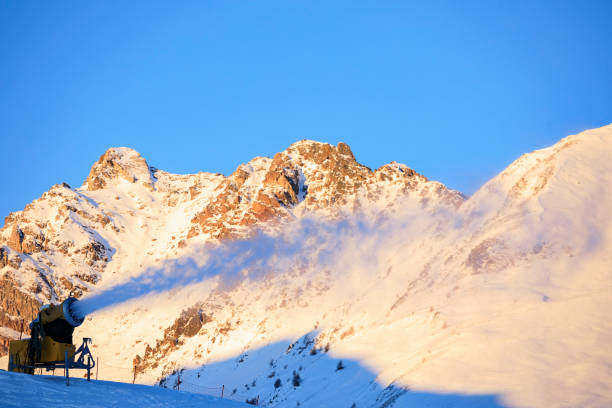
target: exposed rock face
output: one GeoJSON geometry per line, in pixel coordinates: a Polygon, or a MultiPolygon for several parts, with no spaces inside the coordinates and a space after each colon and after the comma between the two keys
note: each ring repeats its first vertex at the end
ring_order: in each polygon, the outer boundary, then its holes
{"type": "Polygon", "coordinates": [[[106,151],[92,167],[85,183],[90,191],[102,189],[118,179],[122,179],[132,183],[140,182],[152,190],[153,186],[151,171],[145,159],[141,157],[139,153],[129,148],[122,147],[120,148],[112,148],[106,151]]]}
{"type": "Polygon", "coordinates": [[[6,248],[0,247],[0,269],[5,267],[8,263],[8,251],[4,249],[6,248]]]}
{"type": "MultiPolygon", "coordinates": [[[[0,277],[0,327],[8,328],[15,332],[16,336],[20,332],[26,335],[29,331],[28,324],[38,312],[40,304],[35,298],[27,295],[18,288],[18,283],[10,277],[5,275],[4,277],[0,277]]],[[[14,338],[0,335],[0,354],[5,355],[8,351],[8,342],[14,338]]]]}
{"type": "Polygon", "coordinates": [[[431,199],[436,199],[435,205],[445,205],[458,208],[466,197],[460,193],[446,188],[442,184],[430,181],[404,165],[393,162],[374,171],[358,163],[349,147],[341,142],[337,146],[305,140],[293,144],[285,151],[276,154],[273,159],[257,158],[240,167],[217,187],[218,194],[204,209],[193,217],[189,237],[205,234],[218,239],[236,238],[248,235],[251,226],[291,216],[298,204],[302,211],[324,211],[336,214],[343,209],[353,211],[365,204],[379,201],[399,199],[412,193],[426,207],[431,199]]]}
{"type": "Polygon", "coordinates": [[[33,228],[27,224],[23,229],[16,224],[13,224],[11,233],[7,241],[7,246],[15,251],[30,254],[41,251],[44,247],[45,241],[45,235],[37,228],[33,228]]]}
{"type": "Polygon", "coordinates": [[[282,217],[287,215],[286,209],[298,203],[298,173],[276,166],[274,162],[266,158],[256,158],[246,165],[242,165],[216,188],[216,197],[200,212],[191,220],[194,225],[190,231],[189,238],[204,233],[218,239],[234,238],[246,234],[250,226],[257,223],[266,222],[278,217],[282,217]]]}
{"type": "Polygon", "coordinates": [[[181,313],[180,317],[169,327],[164,330],[163,340],[158,340],[156,344],[152,349],[148,344],[142,357],[138,355],[134,358],[133,364],[135,369],[136,374],[141,373],[155,365],[158,357],[164,355],[181,346],[184,342],[182,339],[195,336],[202,328],[206,324],[213,321],[212,317],[207,315],[203,311],[203,304],[197,304],[181,313]]]}
{"type": "Polygon", "coordinates": [[[22,252],[22,245],[24,238],[24,234],[22,230],[16,225],[13,225],[12,231],[7,243],[10,248],[16,251],[21,252],[22,252]]]}
{"type": "Polygon", "coordinates": [[[306,204],[316,207],[339,206],[347,203],[364,187],[364,183],[372,176],[371,170],[356,161],[349,147],[341,142],[337,147],[327,144],[305,141],[293,144],[286,152],[275,155],[276,168],[288,166],[296,171],[303,173],[306,177],[307,189],[306,204]]]}

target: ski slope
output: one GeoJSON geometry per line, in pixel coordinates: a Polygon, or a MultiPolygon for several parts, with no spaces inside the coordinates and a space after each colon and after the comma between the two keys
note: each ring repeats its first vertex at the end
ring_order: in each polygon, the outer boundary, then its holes
{"type": "Polygon", "coordinates": [[[70,378],[70,386],[66,386],[65,377],[53,376],[33,376],[0,370],[0,407],[21,407],[40,408],[59,407],[66,408],[79,407],[104,408],[119,407],[123,408],[138,407],[154,407],[161,408],[165,407],[200,408],[233,408],[249,406],[246,404],[208,396],[170,390],[157,387],[93,380],[89,382],[83,379],[70,378]]]}

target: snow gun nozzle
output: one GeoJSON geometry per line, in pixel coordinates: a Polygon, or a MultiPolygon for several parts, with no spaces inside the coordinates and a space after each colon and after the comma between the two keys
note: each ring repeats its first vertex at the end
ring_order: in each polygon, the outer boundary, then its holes
{"type": "Polygon", "coordinates": [[[64,318],[68,323],[74,327],[80,326],[83,322],[86,315],[79,306],[79,302],[75,297],[69,296],[62,304],[62,309],[64,318]]]}

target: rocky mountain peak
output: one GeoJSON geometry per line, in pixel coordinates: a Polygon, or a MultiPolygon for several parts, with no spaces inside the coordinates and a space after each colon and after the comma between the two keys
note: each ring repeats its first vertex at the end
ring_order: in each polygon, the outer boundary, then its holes
{"type": "Polygon", "coordinates": [[[152,190],[154,178],[152,174],[152,169],[141,155],[136,151],[130,148],[124,147],[117,147],[115,148],[109,148],[92,167],[89,174],[84,184],[89,191],[103,189],[117,180],[123,179],[131,183],[139,182],[152,190]]]}
{"type": "Polygon", "coordinates": [[[301,140],[291,145],[283,152],[279,153],[279,156],[283,154],[297,161],[308,161],[317,165],[321,165],[325,168],[329,168],[338,163],[349,164],[358,164],[349,146],[341,141],[337,146],[325,143],[309,140],[301,140]]]}
{"type": "Polygon", "coordinates": [[[275,154],[273,158],[257,157],[245,164],[241,165],[215,188],[215,197],[193,216],[187,239],[203,234],[218,239],[245,237],[254,231],[251,227],[271,224],[283,218],[292,218],[298,213],[318,211],[326,215],[336,216],[345,211],[380,202],[384,202],[393,205],[409,195],[426,206],[430,204],[457,207],[465,200],[464,196],[436,182],[431,182],[408,167],[394,162],[382,167],[375,172],[358,162],[347,144],[339,142],[337,146],[310,140],[301,140],[291,145],[285,150],[275,154]]]}
{"type": "Polygon", "coordinates": [[[377,169],[376,169],[375,173],[378,179],[392,179],[402,177],[416,177],[424,181],[428,181],[426,177],[418,173],[404,164],[393,161],[389,163],[384,165],[377,169]]]}

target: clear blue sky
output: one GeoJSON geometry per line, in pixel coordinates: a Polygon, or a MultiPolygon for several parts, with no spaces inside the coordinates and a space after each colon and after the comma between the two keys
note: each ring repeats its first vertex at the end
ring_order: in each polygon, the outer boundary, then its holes
{"type": "Polygon", "coordinates": [[[109,146],[129,146],[141,152],[151,165],[175,173],[206,171],[230,174],[239,164],[259,155],[271,156],[299,139],[349,143],[359,162],[373,168],[394,160],[405,163],[428,177],[470,194],[522,153],[550,145],[565,135],[612,122],[612,1],[290,1],[28,1],[8,0],[0,2],[0,192],[0,217],[19,209],[60,181],[79,187],[87,175],[90,167],[109,146]]]}

